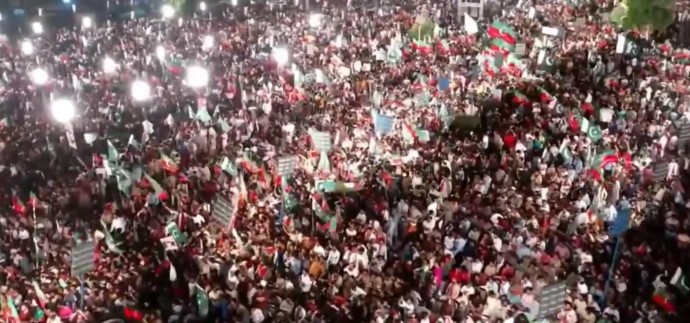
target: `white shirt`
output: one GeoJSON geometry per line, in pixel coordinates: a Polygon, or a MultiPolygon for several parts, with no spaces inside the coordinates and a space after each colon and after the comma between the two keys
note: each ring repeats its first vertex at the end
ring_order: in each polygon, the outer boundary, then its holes
{"type": "Polygon", "coordinates": [[[332,265],[336,265],[339,262],[341,254],[340,253],[337,249],[331,249],[328,254],[328,264],[332,265]]]}
{"type": "Polygon", "coordinates": [[[305,273],[305,274],[302,275],[300,281],[300,287],[303,292],[308,293],[311,288],[313,283],[312,280],[309,275],[305,273]]]}
{"type": "Polygon", "coordinates": [[[251,310],[251,318],[253,323],[259,323],[263,322],[265,318],[263,313],[260,309],[256,308],[255,308],[251,310]]]}

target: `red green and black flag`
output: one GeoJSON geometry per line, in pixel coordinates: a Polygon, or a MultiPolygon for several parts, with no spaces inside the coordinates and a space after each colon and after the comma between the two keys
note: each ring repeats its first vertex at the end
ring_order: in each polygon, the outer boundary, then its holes
{"type": "Polygon", "coordinates": [[[24,204],[21,199],[16,192],[13,191],[11,202],[12,202],[12,208],[16,214],[25,214],[26,210],[26,208],[24,204]]]}
{"type": "Polygon", "coordinates": [[[499,38],[510,44],[515,45],[517,37],[517,33],[512,28],[505,24],[497,20],[492,23],[487,29],[487,32],[490,38],[495,39],[499,38]]]}

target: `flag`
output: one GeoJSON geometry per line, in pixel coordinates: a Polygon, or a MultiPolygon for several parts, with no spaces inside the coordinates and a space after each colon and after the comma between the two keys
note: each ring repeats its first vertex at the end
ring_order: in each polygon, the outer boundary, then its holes
{"type": "Polygon", "coordinates": [[[544,89],[540,87],[538,87],[539,95],[540,102],[544,103],[548,103],[555,98],[549,93],[549,92],[544,89]]]}
{"type": "Polygon", "coordinates": [[[34,192],[30,192],[29,200],[28,201],[29,205],[30,205],[35,209],[39,203],[39,201],[35,193],[34,192]]]}
{"type": "Polygon", "coordinates": [[[174,162],[175,161],[162,152],[160,152],[161,157],[160,159],[160,163],[162,164],[162,168],[171,173],[176,173],[180,170],[179,169],[178,165],[174,162]]]}
{"type": "Polygon", "coordinates": [[[202,288],[197,284],[195,287],[195,298],[199,315],[203,317],[207,316],[209,311],[209,300],[207,295],[204,289],[202,288]]]}
{"type": "Polygon", "coordinates": [[[13,191],[12,200],[11,198],[12,206],[13,211],[18,214],[23,214],[26,212],[26,208],[20,197],[19,197],[15,191],[13,191]]]}
{"type": "Polygon", "coordinates": [[[19,316],[18,311],[14,303],[14,301],[12,297],[7,297],[7,304],[9,311],[10,316],[14,319],[19,320],[19,316]]]}
{"type": "Polygon", "coordinates": [[[603,136],[603,134],[601,128],[597,125],[593,125],[595,126],[590,126],[587,132],[588,137],[594,142],[598,142],[603,136]]]}
{"type": "Polygon", "coordinates": [[[556,65],[554,61],[547,53],[543,50],[539,52],[537,59],[537,71],[545,73],[552,73],[556,70],[556,65]]]}
{"type": "Polygon", "coordinates": [[[233,176],[237,176],[237,169],[233,162],[227,157],[224,157],[223,161],[219,164],[219,167],[230,175],[233,176]]]}
{"type": "Polygon", "coordinates": [[[561,144],[559,150],[560,155],[561,155],[566,162],[570,162],[572,159],[572,154],[568,146],[569,146],[570,141],[566,138],[561,144]]]}
{"type": "Polygon", "coordinates": [[[374,122],[374,126],[376,133],[380,133],[381,134],[386,135],[392,132],[393,130],[393,125],[394,121],[392,117],[387,116],[377,113],[376,113],[374,117],[375,117],[374,122]]]}
{"type": "Polygon", "coordinates": [[[464,15],[464,28],[467,33],[467,34],[471,35],[476,34],[479,30],[478,24],[477,23],[471,16],[466,13],[464,15]]]}
{"type": "Polygon", "coordinates": [[[683,271],[679,266],[676,271],[672,277],[670,281],[670,283],[674,285],[680,292],[686,295],[690,292],[690,283],[684,273],[683,271]]]}
{"type": "Polygon", "coordinates": [[[426,41],[420,40],[415,40],[412,45],[411,47],[422,54],[427,55],[431,53],[432,51],[432,44],[426,41]]]}
{"type": "Polygon", "coordinates": [[[619,34],[617,40],[616,49],[616,53],[621,54],[635,56],[639,56],[641,53],[641,49],[638,43],[631,37],[629,35],[619,34]]]}
{"type": "Polygon", "coordinates": [[[137,322],[141,321],[145,318],[144,317],[142,313],[134,309],[129,307],[125,307],[123,310],[123,316],[128,320],[137,322]]]}
{"type": "Polygon", "coordinates": [[[673,62],[680,64],[686,64],[690,63],[690,50],[685,49],[674,54],[673,57],[673,62]]]}
{"type": "Polygon", "coordinates": [[[618,154],[612,150],[608,150],[593,157],[591,162],[589,166],[590,168],[589,173],[597,180],[602,180],[602,171],[609,165],[617,163],[619,159],[618,154]]]}
{"type": "Polygon", "coordinates": [[[666,289],[665,286],[661,286],[657,288],[653,294],[652,297],[653,302],[663,309],[666,312],[670,313],[675,312],[675,307],[672,300],[671,296],[666,289]]]}
{"type": "Polygon", "coordinates": [[[107,142],[107,155],[106,153],[107,159],[108,161],[112,161],[116,162],[118,159],[118,153],[116,148],[109,139],[107,142]]]}
{"type": "Polygon", "coordinates": [[[168,65],[168,71],[170,74],[177,75],[181,75],[184,71],[182,58],[176,57],[172,59],[168,65]]]}
{"type": "Polygon", "coordinates": [[[498,38],[502,39],[506,42],[514,45],[516,42],[516,38],[517,34],[512,28],[505,24],[497,20],[495,21],[487,28],[487,32],[490,38],[494,39],[498,38]]]}
{"type": "Polygon", "coordinates": [[[571,131],[578,133],[582,131],[586,133],[589,128],[589,121],[581,115],[576,111],[570,111],[567,121],[571,131]]]}
{"type": "Polygon", "coordinates": [[[176,223],[172,222],[171,222],[165,227],[165,231],[167,235],[173,238],[178,245],[183,245],[186,243],[187,239],[187,235],[181,231],[176,223]]]}
{"type": "Polygon", "coordinates": [[[512,102],[518,105],[523,105],[529,103],[530,101],[524,94],[519,91],[514,91],[513,93],[513,97],[512,102]]]}
{"type": "Polygon", "coordinates": [[[39,302],[39,305],[41,308],[45,308],[45,306],[49,301],[48,297],[45,294],[40,287],[39,283],[36,281],[32,281],[32,285],[35,293],[39,302]]]}
{"type": "Polygon", "coordinates": [[[504,39],[500,38],[495,38],[497,39],[493,39],[490,45],[490,49],[495,52],[501,53],[505,55],[507,55],[515,49],[515,45],[507,42],[504,39]]]}
{"type": "Polygon", "coordinates": [[[122,254],[123,252],[118,246],[122,243],[117,243],[113,237],[112,236],[110,230],[102,220],[101,224],[103,228],[104,232],[105,239],[106,245],[109,251],[110,251],[117,254],[122,254]]]}

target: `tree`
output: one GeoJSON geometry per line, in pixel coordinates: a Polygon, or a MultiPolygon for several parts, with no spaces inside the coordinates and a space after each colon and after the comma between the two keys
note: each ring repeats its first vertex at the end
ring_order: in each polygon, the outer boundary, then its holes
{"type": "Polygon", "coordinates": [[[675,0],[625,0],[612,10],[610,16],[610,20],[625,30],[631,30],[636,29],[642,31],[663,31],[671,25],[674,19],[674,13],[673,8],[675,4],[675,0]]]}

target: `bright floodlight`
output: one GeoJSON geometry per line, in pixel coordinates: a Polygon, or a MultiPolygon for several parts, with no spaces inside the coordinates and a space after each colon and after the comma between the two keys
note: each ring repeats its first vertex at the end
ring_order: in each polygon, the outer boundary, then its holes
{"type": "Polygon", "coordinates": [[[132,98],[136,101],[145,101],[151,98],[151,86],[146,82],[142,80],[135,80],[131,86],[131,92],[132,98]]]}
{"type": "Polygon", "coordinates": [[[61,123],[68,123],[73,120],[76,116],[76,107],[73,101],[64,98],[60,98],[52,102],[50,107],[53,118],[57,121],[61,123]]]}
{"type": "Polygon", "coordinates": [[[29,40],[23,40],[21,44],[21,52],[25,55],[30,55],[34,53],[34,47],[31,41],[29,40]]]}
{"type": "Polygon", "coordinates": [[[202,42],[202,49],[206,51],[211,49],[214,45],[214,40],[213,36],[209,35],[205,35],[202,42]]]}
{"type": "Polygon", "coordinates": [[[200,66],[191,66],[186,69],[186,74],[185,79],[188,86],[196,89],[205,87],[208,84],[210,76],[208,70],[200,66]]]}
{"type": "Polygon", "coordinates": [[[161,13],[164,19],[169,19],[175,16],[175,9],[170,5],[166,5],[168,4],[161,6],[161,13]]]}
{"type": "Polygon", "coordinates": [[[278,65],[282,66],[286,64],[288,62],[289,58],[289,54],[286,48],[274,48],[272,51],[272,56],[278,65]]]}
{"type": "Polygon", "coordinates": [[[238,0],[231,0],[231,5],[233,6],[237,6],[238,4],[238,0]]]}
{"type": "Polygon", "coordinates": [[[41,68],[36,68],[30,72],[30,76],[31,80],[35,85],[39,85],[40,86],[44,85],[48,82],[49,78],[48,72],[45,70],[41,68]]]}
{"type": "Polygon", "coordinates": [[[309,26],[313,28],[317,28],[321,25],[322,21],[322,15],[320,14],[311,14],[309,17],[308,22],[309,26]]]}
{"type": "Polygon", "coordinates": [[[43,25],[39,22],[33,22],[31,25],[31,26],[33,33],[38,34],[42,34],[44,31],[43,25]]]}
{"type": "Polygon", "coordinates": [[[91,18],[89,17],[83,17],[82,22],[82,28],[87,29],[91,28],[93,24],[93,22],[91,18]]]}
{"type": "Polygon", "coordinates": [[[200,2],[199,7],[199,8],[201,11],[205,11],[207,10],[207,6],[205,2],[200,2]]]}
{"type": "Polygon", "coordinates": [[[111,74],[115,72],[118,66],[118,65],[113,59],[109,57],[105,57],[103,63],[103,72],[107,74],[111,74]]]}
{"type": "Polygon", "coordinates": [[[160,61],[164,61],[166,56],[166,51],[164,47],[160,45],[157,47],[155,51],[156,56],[160,61]]]}

